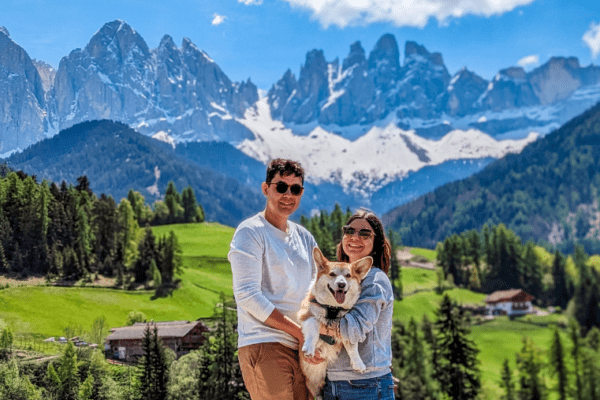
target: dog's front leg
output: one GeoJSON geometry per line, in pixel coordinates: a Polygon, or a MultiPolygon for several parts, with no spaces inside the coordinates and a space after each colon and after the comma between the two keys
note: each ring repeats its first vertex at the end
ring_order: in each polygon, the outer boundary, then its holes
{"type": "Polygon", "coordinates": [[[301,329],[304,337],[304,343],[302,347],[302,351],[304,352],[307,357],[314,357],[317,343],[319,339],[319,323],[316,318],[311,317],[303,321],[301,329]]]}
{"type": "Polygon", "coordinates": [[[359,354],[358,349],[358,343],[353,344],[349,341],[343,339],[343,345],[346,350],[351,362],[352,368],[358,372],[363,373],[366,371],[366,367],[359,354]]]}

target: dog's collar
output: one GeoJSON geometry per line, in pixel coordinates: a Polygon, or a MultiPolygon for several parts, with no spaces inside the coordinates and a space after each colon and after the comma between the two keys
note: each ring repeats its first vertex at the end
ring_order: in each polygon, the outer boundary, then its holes
{"type": "Polygon", "coordinates": [[[342,310],[346,311],[348,310],[342,307],[335,307],[327,305],[322,304],[317,301],[314,297],[311,301],[311,302],[320,306],[326,310],[327,312],[326,319],[331,320],[337,319],[339,314],[342,310]]]}
{"type": "Polygon", "coordinates": [[[326,343],[330,345],[334,345],[336,342],[335,338],[332,336],[321,334],[318,337],[326,343]]]}

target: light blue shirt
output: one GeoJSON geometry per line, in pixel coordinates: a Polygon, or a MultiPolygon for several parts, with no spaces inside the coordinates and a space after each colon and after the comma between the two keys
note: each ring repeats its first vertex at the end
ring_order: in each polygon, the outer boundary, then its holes
{"type": "Polygon", "coordinates": [[[390,373],[392,359],[391,344],[391,336],[394,298],[391,283],[386,274],[379,268],[373,266],[361,284],[361,295],[354,307],[340,320],[340,333],[342,337],[349,340],[353,343],[358,343],[359,354],[367,368],[366,372],[361,374],[353,370],[347,353],[343,347],[336,361],[328,366],[327,375],[330,381],[365,379],[379,377],[390,373]]]}

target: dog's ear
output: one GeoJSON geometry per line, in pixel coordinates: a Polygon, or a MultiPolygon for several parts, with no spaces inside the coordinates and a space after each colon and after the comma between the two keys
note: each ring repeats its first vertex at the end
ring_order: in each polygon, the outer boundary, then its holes
{"type": "Polygon", "coordinates": [[[313,255],[317,268],[318,271],[322,271],[328,269],[327,263],[329,262],[324,256],[318,247],[313,248],[313,255]]]}
{"type": "Polygon", "coordinates": [[[373,258],[369,256],[367,256],[353,263],[352,266],[353,273],[357,275],[361,281],[365,278],[371,267],[373,263],[373,258]]]}

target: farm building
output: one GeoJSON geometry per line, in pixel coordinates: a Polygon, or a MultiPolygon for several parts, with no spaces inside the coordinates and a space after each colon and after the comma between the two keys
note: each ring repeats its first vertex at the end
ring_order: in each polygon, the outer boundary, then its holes
{"type": "Polygon", "coordinates": [[[173,350],[179,357],[191,351],[199,348],[205,338],[203,333],[208,331],[206,325],[200,321],[165,321],[167,322],[137,323],[131,326],[116,328],[112,328],[109,335],[106,340],[105,350],[109,353],[109,357],[126,361],[131,362],[137,361],[143,354],[142,343],[146,330],[149,324],[152,331],[156,325],[159,339],[160,338],[164,346],[173,350]]]}
{"type": "Polygon", "coordinates": [[[499,291],[494,292],[487,296],[485,300],[487,313],[490,315],[519,315],[528,314],[533,312],[532,301],[534,297],[528,294],[521,289],[511,289],[507,290],[499,291]]]}

